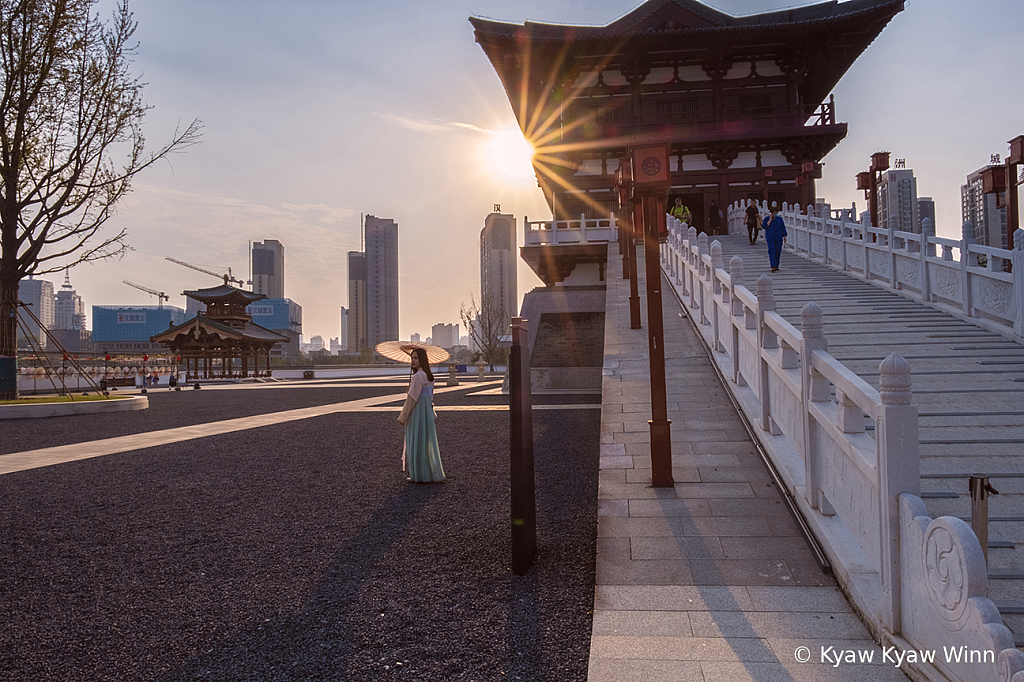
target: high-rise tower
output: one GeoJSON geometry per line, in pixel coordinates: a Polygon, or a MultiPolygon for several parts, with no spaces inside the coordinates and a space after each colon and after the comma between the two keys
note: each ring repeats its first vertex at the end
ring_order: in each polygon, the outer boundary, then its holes
{"type": "MultiPolygon", "coordinates": [[[[54,329],[55,300],[53,283],[45,280],[35,279],[31,277],[20,282],[18,296],[20,300],[31,305],[29,309],[39,321],[44,329],[49,330],[54,329]]],[[[43,349],[47,347],[47,341],[46,334],[41,333],[40,327],[28,314],[23,314],[25,323],[29,332],[34,338],[33,343],[39,343],[43,349]]],[[[22,332],[19,328],[19,337],[22,332]]]]}
{"type": "Polygon", "coordinates": [[[77,330],[86,328],[86,319],[83,298],[77,294],[69,279],[69,274],[66,273],[65,281],[56,297],[56,303],[54,311],[54,329],[65,330],[77,330]]]}
{"type": "Polygon", "coordinates": [[[481,306],[489,301],[503,310],[505,319],[518,315],[516,232],[516,221],[513,215],[501,214],[497,205],[495,212],[486,216],[484,226],[480,234],[480,256],[481,306]]]}
{"type": "Polygon", "coordinates": [[[367,215],[365,219],[366,309],[366,333],[367,345],[372,348],[379,342],[399,339],[399,291],[398,268],[398,225],[394,220],[367,215]]]}
{"type": "Polygon", "coordinates": [[[253,242],[251,252],[253,283],[253,292],[265,294],[269,299],[281,299],[285,298],[284,289],[284,251],[283,246],[278,240],[268,240],[261,242],[253,242]]]}
{"type": "Polygon", "coordinates": [[[917,182],[911,169],[893,169],[885,172],[878,187],[879,205],[879,228],[920,234],[920,223],[918,211],[917,182]]]}
{"type": "Polygon", "coordinates": [[[992,166],[985,166],[968,175],[966,184],[961,187],[962,207],[962,217],[964,221],[971,221],[974,229],[974,237],[977,244],[1002,248],[1007,248],[1007,217],[1005,207],[999,208],[997,204],[997,194],[984,194],[982,177],[983,172],[992,166]]]}
{"type": "Polygon", "coordinates": [[[349,303],[347,319],[348,330],[347,337],[347,350],[351,353],[359,353],[366,347],[368,342],[366,322],[367,297],[366,292],[366,262],[365,253],[358,251],[350,251],[348,255],[348,268],[349,286],[348,299],[349,303]]]}

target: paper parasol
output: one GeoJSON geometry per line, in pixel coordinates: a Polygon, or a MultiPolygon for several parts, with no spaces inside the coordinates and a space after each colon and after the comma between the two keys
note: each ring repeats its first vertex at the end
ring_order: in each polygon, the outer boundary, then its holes
{"type": "Polygon", "coordinates": [[[450,356],[448,351],[435,345],[402,341],[380,342],[375,348],[376,352],[387,358],[405,363],[411,363],[411,354],[415,348],[422,348],[426,353],[429,364],[434,365],[448,360],[450,356]]]}

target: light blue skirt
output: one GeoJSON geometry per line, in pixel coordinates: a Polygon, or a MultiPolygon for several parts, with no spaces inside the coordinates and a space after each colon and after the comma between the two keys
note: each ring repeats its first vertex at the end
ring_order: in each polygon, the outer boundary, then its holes
{"type": "Polygon", "coordinates": [[[424,395],[416,403],[405,425],[404,459],[410,479],[415,482],[434,482],[443,481],[445,476],[440,457],[436,433],[435,416],[431,400],[424,395]]]}

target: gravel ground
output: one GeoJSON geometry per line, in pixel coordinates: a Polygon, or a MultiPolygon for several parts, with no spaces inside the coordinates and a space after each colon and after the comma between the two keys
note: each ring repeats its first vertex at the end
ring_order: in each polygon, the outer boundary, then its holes
{"type": "MultiPolygon", "coordinates": [[[[448,484],[408,485],[399,469],[402,434],[391,413],[344,413],[0,476],[0,594],[5,622],[0,631],[0,668],[8,680],[586,680],[595,563],[599,410],[541,411],[534,413],[539,556],[526,577],[511,575],[509,539],[508,415],[502,412],[439,413],[438,430],[448,484]]],[[[205,408],[186,411],[206,422],[220,401],[230,413],[241,391],[200,392],[205,408]]],[[[308,406],[319,389],[273,391],[272,411],[308,406]]],[[[67,441],[83,434],[44,426],[77,419],[45,420],[24,438],[24,450],[56,430],[67,441]]],[[[185,410],[148,410],[152,428],[168,428],[185,410]]],[[[113,435],[79,421],[74,424],[89,439],[113,435]]],[[[320,400],[338,402],[337,388],[320,400]]]]}
{"type": "MultiPolygon", "coordinates": [[[[0,455],[27,450],[147,432],[189,425],[244,417],[280,411],[400,393],[404,391],[404,385],[387,388],[362,387],[357,381],[348,383],[303,385],[295,387],[273,386],[234,390],[210,389],[173,391],[158,389],[148,392],[149,408],[137,412],[66,416],[45,419],[0,420],[0,455]]],[[[460,384],[460,390],[437,394],[436,405],[474,405],[507,404],[509,397],[501,395],[469,395],[481,389],[474,381],[460,384]]],[[[575,404],[600,402],[598,395],[534,396],[534,404],[575,404]]],[[[446,385],[439,376],[436,384],[439,389],[446,385]]]]}

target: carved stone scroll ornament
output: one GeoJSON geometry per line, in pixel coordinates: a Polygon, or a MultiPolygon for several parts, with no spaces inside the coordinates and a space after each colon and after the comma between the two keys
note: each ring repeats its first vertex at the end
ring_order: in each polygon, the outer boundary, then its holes
{"type": "Polygon", "coordinates": [[[878,251],[872,250],[869,255],[869,267],[871,273],[879,275],[888,276],[889,272],[889,260],[886,254],[878,251]]]}
{"type": "Polygon", "coordinates": [[[852,249],[848,252],[847,259],[848,265],[859,270],[863,268],[863,262],[862,247],[857,247],[852,249]]]}
{"type": "Polygon", "coordinates": [[[838,262],[841,258],[841,250],[842,246],[840,242],[836,240],[828,240],[828,254],[830,262],[838,262]]]}
{"type": "Polygon", "coordinates": [[[922,500],[914,495],[905,492],[899,496],[900,520],[901,636],[916,649],[937,651],[934,664],[922,665],[921,671],[927,679],[945,679],[962,682],[1024,682],[1024,654],[1015,648],[1012,634],[1003,623],[999,611],[987,596],[987,567],[978,540],[968,524],[956,517],[931,518],[922,500]],[[970,660],[965,654],[959,661],[946,655],[947,651],[988,652],[986,661],[970,660]]]}
{"type": "Polygon", "coordinates": [[[897,257],[897,270],[898,280],[912,285],[917,285],[919,270],[919,265],[917,261],[904,257],[897,257]]]}
{"type": "Polygon", "coordinates": [[[926,583],[932,599],[939,606],[936,610],[947,628],[954,631],[961,629],[965,624],[963,616],[968,604],[967,583],[967,569],[963,549],[959,547],[955,536],[945,524],[936,522],[930,525],[924,539],[924,556],[926,583]]]}
{"type": "Polygon", "coordinates": [[[957,300],[960,287],[960,272],[952,268],[946,267],[938,267],[935,272],[935,287],[940,295],[946,298],[957,300]]]}
{"type": "Polygon", "coordinates": [[[1007,315],[1013,295],[1013,289],[1011,284],[987,279],[983,279],[980,284],[980,301],[982,305],[986,310],[1002,315],[1007,315]]]}

